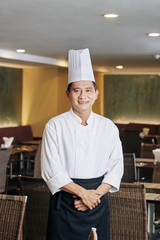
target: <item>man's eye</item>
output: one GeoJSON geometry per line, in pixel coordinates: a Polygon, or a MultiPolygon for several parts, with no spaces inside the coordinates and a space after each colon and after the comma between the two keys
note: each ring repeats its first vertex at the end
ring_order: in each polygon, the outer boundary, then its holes
{"type": "Polygon", "coordinates": [[[91,89],[88,89],[85,91],[90,92],[91,92],[91,89]]]}

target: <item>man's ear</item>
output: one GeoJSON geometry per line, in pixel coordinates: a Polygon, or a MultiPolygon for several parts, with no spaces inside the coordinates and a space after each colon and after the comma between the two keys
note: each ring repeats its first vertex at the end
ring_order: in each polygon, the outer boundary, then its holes
{"type": "Polygon", "coordinates": [[[69,95],[70,93],[67,89],[66,91],[66,95],[69,99],[69,95]]]}
{"type": "Polygon", "coordinates": [[[98,98],[99,92],[100,91],[96,90],[95,95],[95,100],[98,98]]]}

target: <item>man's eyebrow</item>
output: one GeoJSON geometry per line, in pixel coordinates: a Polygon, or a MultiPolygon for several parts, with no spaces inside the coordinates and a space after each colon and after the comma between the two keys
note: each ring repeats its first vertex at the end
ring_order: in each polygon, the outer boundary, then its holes
{"type": "MultiPolygon", "coordinates": [[[[73,90],[80,89],[82,88],[79,87],[74,87],[73,90]]],[[[85,89],[93,89],[93,87],[85,87],[85,89]]]]}
{"type": "Polygon", "coordinates": [[[80,87],[76,87],[74,88],[73,89],[73,90],[80,89],[80,87]]]}

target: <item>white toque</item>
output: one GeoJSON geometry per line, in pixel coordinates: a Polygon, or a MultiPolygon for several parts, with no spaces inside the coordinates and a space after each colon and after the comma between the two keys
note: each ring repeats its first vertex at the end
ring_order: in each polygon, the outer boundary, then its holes
{"type": "Polygon", "coordinates": [[[80,81],[85,81],[83,80],[89,81],[93,81],[95,82],[92,66],[91,61],[89,50],[87,47],[86,49],[76,50],[69,50],[68,55],[68,84],[73,82],[80,81]]]}

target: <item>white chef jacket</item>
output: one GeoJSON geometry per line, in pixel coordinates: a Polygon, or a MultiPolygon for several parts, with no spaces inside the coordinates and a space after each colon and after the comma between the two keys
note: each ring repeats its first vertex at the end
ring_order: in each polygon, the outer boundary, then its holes
{"type": "Polygon", "coordinates": [[[46,182],[52,194],[58,192],[62,186],[72,182],[71,178],[89,179],[99,177],[104,175],[103,182],[107,183],[113,186],[109,192],[113,192],[118,190],[123,172],[123,157],[121,144],[118,130],[114,123],[109,119],[92,112],[91,113],[87,121],[87,125],[85,126],[81,124],[82,121],[80,117],[75,114],[71,108],[69,111],[53,118],[49,120],[45,127],[42,140],[41,163],[41,169],[42,177],[46,182]]]}

